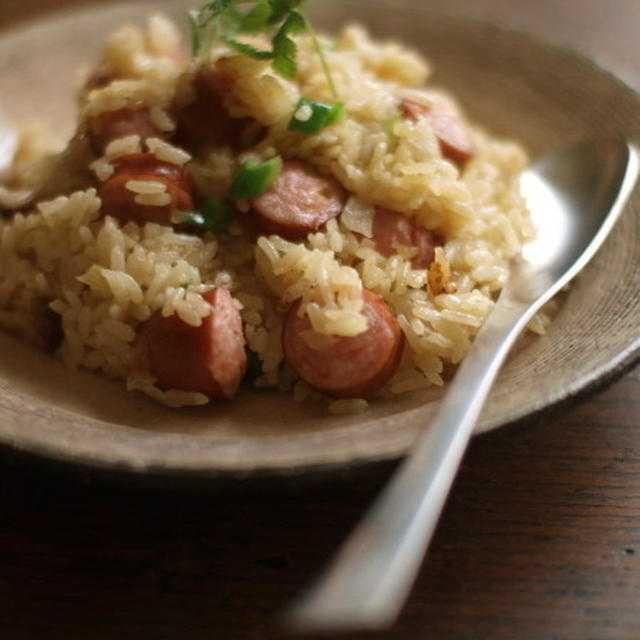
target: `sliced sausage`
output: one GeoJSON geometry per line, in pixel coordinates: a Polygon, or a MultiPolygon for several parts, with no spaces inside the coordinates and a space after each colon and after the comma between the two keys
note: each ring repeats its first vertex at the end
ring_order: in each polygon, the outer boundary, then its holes
{"type": "Polygon", "coordinates": [[[151,137],[167,139],[167,133],[159,129],[151,120],[148,109],[119,109],[121,110],[103,112],[91,120],[88,133],[94,151],[99,154],[103,153],[110,142],[119,138],[131,135],[138,135],[143,139],[151,137]]]}
{"type": "Polygon", "coordinates": [[[232,296],[226,287],[218,287],[205,293],[203,297],[212,307],[212,313],[203,319],[200,327],[194,327],[185,323],[176,315],[165,317],[158,311],[140,327],[133,351],[138,362],[145,362],[150,373],[156,377],[158,386],[164,390],[173,389],[203,393],[213,399],[230,399],[236,395],[247,366],[241,316],[232,296]]]}
{"type": "Polygon", "coordinates": [[[430,106],[409,100],[404,98],[400,103],[400,109],[403,115],[412,120],[416,121],[426,116],[439,142],[442,154],[462,168],[477,153],[469,129],[459,117],[444,107],[439,105],[430,106]]]}
{"type": "Polygon", "coordinates": [[[435,233],[416,224],[415,219],[401,213],[380,207],[376,207],[373,225],[373,238],[377,250],[384,256],[395,255],[400,247],[414,247],[418,250],[412,261],[412,266],[417,269],[425,269],[429,267],[433,260],[436,246],[440,243],[435,233]]]}
{"type": "Polygon", "coordinates": [[[299,239],[311,232],[315,231],[332,218],[336,217],[342,211],[345,201],[345,192],[335,179],[317,173],[309,164],[299,161],[289,161],[284,163],[280,174],[270,189],[259,196],[251,200],[251,206],[260,226],[264,232],[277,234],[289,239],[299,239]]]}
{"type": "Polygon", "coordinates": [[[102,210],[105,215],[111,215],[125,222],[132,221],[142,224],[149,222],[164,224],[171,224],[171,215],[174,210],[187,211],[193,209],[194,187],[191,179],[184,167],[161,161],[148,153],[137,153],[120,157],[114,161],[115,173],[98,187],[98,194],[102,200],[102,210]],[[164,185],[171,201],[163,205],[145,204],[135,197],[139,195],[126,186],[131,181],[151,181],[164,185]]]}
{"type": "Polygon", "coordinates": [[[300,302],[293,306],[286,317],[283,335],[283,346],[285,359],[301,378],[313,387],[334,397],[369,397],[381,388],[394,374],[399,364],[404,343],[404,336],[392,311],[383,300],[368,290],[363,290],[363,312],[369,322],[369,328],[361,334],[352,337],[338,336],[322,336],[321,347],[310,346],[304,336],[312,331],[310,321],[306,315],[299,317],[298,313],[300,302]]]}
{"type": "Polygon", "coordinates": [[[232,79],[214,66],[201,71],[195,80],[196,99],[182,110],[178,118],[178,126],[177,139],[179,144],[196,149],[214,148],[228,145],[239,148],[243,133],[250,119],[246,118],[233,118],[229,116],[222,103],[223,96],[230,90],[232,79]]]}

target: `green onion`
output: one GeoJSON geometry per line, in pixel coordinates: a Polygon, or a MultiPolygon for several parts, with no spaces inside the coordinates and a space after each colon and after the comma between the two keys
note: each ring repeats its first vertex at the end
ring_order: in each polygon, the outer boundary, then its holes
{"type": "Polygon", "coordinates": [[[190,10],[188,13],[188,18],[191,29],[191,35],[192,55],[195,56],[199,53],[202,45],[202,35],[199,24],[200,16],[200,10],[190,10]]]}
{"type": "Polygon", "coordinates": [[[305,134],[306,135],[312,135],[317,133],[326,127],[343,121],[347,117],[347,112],[344,103],[340,102],[331,105],[313,100],[302,98],[297,104],[293,115],[288,125],[289,130],[305,134]]]}
{"type": "Polygon", "coordinates": [[[395,134],[393,130],[396,124],[402,120],[401,114],[395,114],[395,115],[383,122],[381,126],[384,132],[391,138],[396,140],[400,137],[395,134]]]}
{"type": "Polygon", "coordinates": [[[226,205],[222,202],[214,198],[207,198],[201,205],[198,210],[190,211],[180,215],[180,222],[196,227],[204,231],[209,231],[218,232],[223,231],[227,228],[234,218],[234,212],[226,205]]]}
{"type": "Polygon", "coordinates": [[[277,178],[282,168],[282,160],[280,156],[276,156],[267,161],[260,163],[250,159],[244,162],[235,178],[230,190],[230,197],[233,199],[244,199],[257,197],[269,189],[277,178]]]}

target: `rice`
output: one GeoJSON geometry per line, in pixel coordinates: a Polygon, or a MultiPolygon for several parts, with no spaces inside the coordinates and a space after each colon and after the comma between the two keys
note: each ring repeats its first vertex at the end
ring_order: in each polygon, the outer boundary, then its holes
{"type": "MultiPolygon", "coordinates": [[[[237,154],[227,146],[187,149],[168,141],[195,98],[197,68],[181,56],[177,32],[165,18],[152,17],[146,31],[127,26],[113,35],[81,98],[78,133],[62,154],[29,153],[29,162],[14,164],[16,188],[41,194],[28,211],[0,218],[0,325],[35,341],[46,313],[58,319],[63,337],[55,352],[68,367],[98,370],[171,407],[206,404],[210,399],[204,393],[163,388],[136,354],[137,335],[154,313],[198,328],[213,312],[204,296],[211,287],[227,287],[237,301],[246,344],[261,364],[253,386],[288,391],[297,403],[323,399],[284,362],[282,338],[285,313],[295,303],[314,329],[305,338],[310,344],[338,336],[355,337],[368,330],[362,295],[365,289],[381,297],[393,311],[406,342],[399,368],[378,395],[383,398],[443,384],[444,367],[462,361],[508,276],[508,263],[534,234],[516,179],[528,159],[519,144],[498,140],[468,123],[454,98],[428,85],[429,65],[416,53],[396,44],[375,42],[359,27],[347,27],[325,53],[349,117],[308,137],[287,127],[301,97],[332,103],[333,96],[310,37],[297,36],[299,73],[292,81],[277,76],[267,64],[228,50],[218,50],[217,67],[229,81],[221,106],[242,128],[243,151],[237,154]],[[146,153],[176,171],[187,171],[201,200],[224,197],[242,162],[247,159],[301,159],[338,180],[349,196],[340,215],[299,241],[265,233],[254,239],[245,230],[251,214],[248,201],[235,201],[236,219],[225,231],[193,234],[167,224],[104,215],[96,187],[113,178],[122,157],[146,153]],[[415,268],[416,247],[406,246],[387,257],[377,250],[373,231],[377,207],[402,212],[421,227],[442,237],[429,268],[415,268]],[[463,170],[443,154],[438,137],[428,119],[398,118],[398,101],[406,99],[429,108],[444,107],[469,128],[477,153],[463,170]],[[88,145],[92,123],[104,113],[144,108],[157,135],[126,134],[111,141],[100,155],[88,145]]],[[[165,180],[134,176],[124,186],[138,206],[160,210],[171,205],[172,196],[165,180]]],[[[328,401],[328,411],[337,414],[359,413],[367,408],[367,400],[357,397],[328,401]]],[[[549,317],[540,314],[530,324],[531,331],[543,333],[549,317]]]]}
{"type": "Polygon", "coordinates": [[[139,135],[132,135],[120,138],[119,138],[110,143],[106,148],[104,158],[106,160],[113,160],[119,157],[142,152],[141,151],[141,140],[139,135]]]}
{"type": "Polygon", "coordinates": [[[180,166],[185,164],[191,160],[191,155],[179,148],[169,144],[161,139],[155,138],[147,138],[146,143],[149,151],[159,160],[180,166]]]}
{"type": "Polygon", "coordinates": [[[152,105],[149,110],[149,116],[151,121],[159,131],[166,132],[170,132],[174,131],[176,127],[174,122],[166,111],[160,108],[156,105],[152,105]]]}
{"type": "Polygon", "coordinates": [[[167,189],[166,184],[161,182],[151,181],[129,180],[125,185],[125,188],[134,193],[146,195],[157,195],[166,193],[167,189]]]}

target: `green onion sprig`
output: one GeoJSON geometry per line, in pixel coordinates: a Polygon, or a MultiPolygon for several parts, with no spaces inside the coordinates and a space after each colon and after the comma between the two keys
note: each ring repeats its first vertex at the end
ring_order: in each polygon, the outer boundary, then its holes
{"type": "Polygon", "coordinates": [[[285,78],[293,78],[297,71],[297,46],[291,36],[306,30],[312,38],[315,50],[318,54],[332,94],[337,100],[337,91],[321,43],[309,21],[299,10],[305,0],[214,0],[204,4],[201,8],[189,11],[188,16],[192,37],[192,50],[194,56],[203,58],[209,55],[216,42],[220,40],[236,51],[254,59],[269,60],[274,71],[285,78]],[[259,49],[237,38],[243,34],[261,34],[270,35],[271,49],[259,49]]]}

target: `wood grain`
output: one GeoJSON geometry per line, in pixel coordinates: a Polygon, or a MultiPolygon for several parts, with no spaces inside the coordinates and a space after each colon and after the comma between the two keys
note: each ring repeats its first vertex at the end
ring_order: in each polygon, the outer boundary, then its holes
{"type": "MultiPolygon", "coordinates": [[[[286,637],[276,626],[276,616],[323,564],[388,476],[390,465],[376,466],[330,481],[211,490],[143,489],[106,482],[64,469],[52,469],[24,458],[6,457],[0,472],[0,613],[6,640],[146,638],[257,640],[286,637]]],[[[636,369],[613,387],[576,406],[521,425],[479,437],[473,442],[409,604],[395,628],[372,637],[393,640],[424,638],[479,640],[490,639],[637,640],[640,618],[640,369],[636,369]]],[[[351,640],[370,637],[362,634],[346,636],[351,640]]]]}

